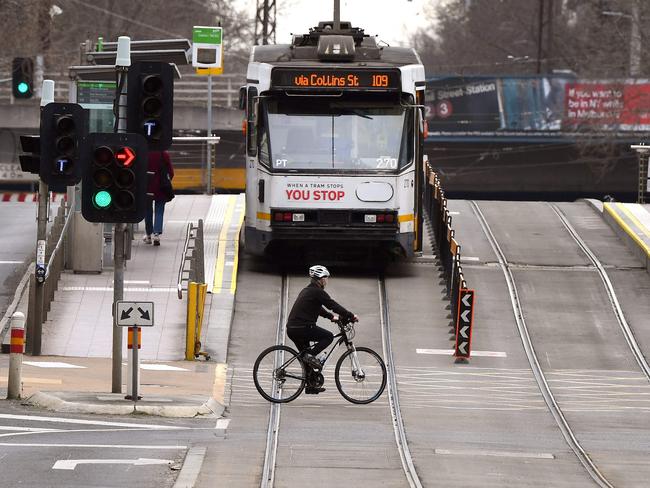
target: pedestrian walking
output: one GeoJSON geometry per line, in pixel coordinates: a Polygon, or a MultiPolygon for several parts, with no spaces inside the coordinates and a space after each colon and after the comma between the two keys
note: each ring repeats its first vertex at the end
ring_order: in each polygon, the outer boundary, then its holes
{"type": "Polygon", "coordinates": [[[145,234],[143,241],[147,244],[160,245],[160,237],[163,232],[163,221],[165,204],[174,198],[174,194],[172,184],[172,179],[174,175],[172,163],[168,151],[150,151],[148,158],[148,175],[147,202],[145,218],[145,234]]]}

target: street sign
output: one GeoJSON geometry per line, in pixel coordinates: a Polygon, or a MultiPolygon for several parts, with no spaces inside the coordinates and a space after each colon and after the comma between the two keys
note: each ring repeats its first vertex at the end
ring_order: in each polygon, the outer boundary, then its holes
{"type": "Polygon", "coordinates": [[[193,31],[192,60],[192,66],[198,70],[201,69],[201,74],[221,74],[223,71],[223,32],[222,27],[194,26],[193,31]]]}
{"type": "Polygon", "coordinates": [[[460,290],[458,308],[458,328],[456,338],[455,354],[456,358],[463,358],[467,359],[470,357],[471,345],[471,339],[473,320],[474,294],[474,290],[464,288],[460,290]]]}
{"type": "Polygon", "coordinates": [[[118,301],[116,305],[116,310],[117,326],[132,326],[145,327],[154,325],[154,302],[138,302],[118,301]]]}

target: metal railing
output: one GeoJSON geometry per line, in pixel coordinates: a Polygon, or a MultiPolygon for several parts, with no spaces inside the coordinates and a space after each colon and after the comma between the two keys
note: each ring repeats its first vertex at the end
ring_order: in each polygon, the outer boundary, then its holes
{"type": "MultiPolygon", "coordinates": [[[[184,74],[180,80],[175,80],[174,87],[174,103],[180,105],[205,105],[207,97],[207,77],[191,74],[184,74]]],[[[239,99],[239,88],[244,85],[246,79],[244,74],[225,74],[212,77],[212,97],[214,106],[237,108],[239,99]]],[[[73,83],[66,72],[48,73],[47,78],[55,81],[55,100],[69,100],[69,92],[73,83]]],[[[0,83],[0,104],[13,103],[11,83],[0,83]]],[[[20,104],[29,103],[38,104],[39,99],[35,97],[27,101],[21,100],[20,104]]],[[[0,72],[0,79],[11,78],[11,72],[0,72]]]]}
{"type": "Polygon", "coordinates": [[[35,317],[41,317],[44,323],[47,319],[47,314],[50,310],[55,293],[58,288],[59,280],[62,272],[65,266],[65,252],[62,253],[65,242],[66,233],[74,214],[71,203],[67,201],[59,206],[58,210],[46,239],[46,262],[48,263],[45,275],[43,299],[42,305],[37,304],[35,298],[35,276],[32,272],[29,279],[29,303],[27,320],[28,328],[27,337],[30,338],[30,330],[33,334],[35,317]],[[40,314],[36,313],[36,306],[43,306],[40,314]]]}
{"type": "Polygon", "coordinates": [[[204,260],[204,243],[203,220],[199,219],[197,225],[193,225],[191,222],[187,224],[186,236],[177,279],[177,288],[178,298],[182,300],[183,294],[183,290],[187,290],[187,283],[192,282],[205,283],[204,260]]]}

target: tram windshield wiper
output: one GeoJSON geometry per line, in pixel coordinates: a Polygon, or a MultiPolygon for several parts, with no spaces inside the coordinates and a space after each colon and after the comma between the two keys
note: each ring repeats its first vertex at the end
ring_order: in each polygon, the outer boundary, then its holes
{"type": "Polygon", "coordinates": [[[344,115],[353,114],[358,116],[369,120],[373,120],[373,117],[370,116],[360,110],[356,109],[347,109],[343,111],[342,110],[341,115],[344,115]]]}

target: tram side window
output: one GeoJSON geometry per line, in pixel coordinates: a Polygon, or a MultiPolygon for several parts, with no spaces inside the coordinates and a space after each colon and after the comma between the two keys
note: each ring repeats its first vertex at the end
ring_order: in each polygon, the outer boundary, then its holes
{"type": "Polygon", "coordinates": [[[246,110],[247,118],[247,151],[249,156],[257,156],[257,131],[256,126],[257,112],[259,104],[257,98],[258,92],[256,87],[248,87],[247,106],[247,112],[246,110]]]}

